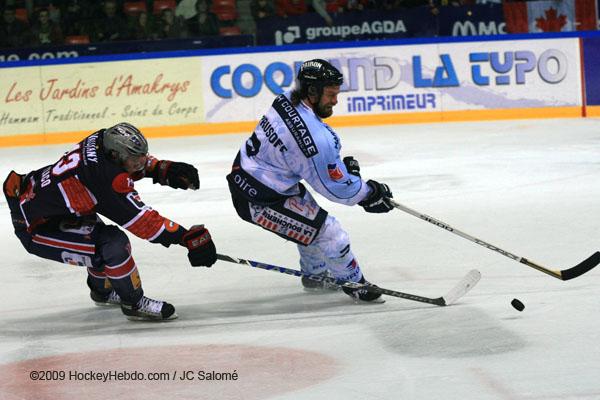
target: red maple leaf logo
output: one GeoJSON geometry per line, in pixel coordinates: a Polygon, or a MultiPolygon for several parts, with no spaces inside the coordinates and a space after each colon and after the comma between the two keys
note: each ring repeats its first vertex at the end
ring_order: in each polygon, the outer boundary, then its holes
{"type": "Polygon", "coordinates": [[[545,32],[559,32],[566,25],[567,21],[567,17],[562,14],[559,16],[556,9],[552,8],[545,10],[545,18],[536,18],[536,27],[545,32]]]}

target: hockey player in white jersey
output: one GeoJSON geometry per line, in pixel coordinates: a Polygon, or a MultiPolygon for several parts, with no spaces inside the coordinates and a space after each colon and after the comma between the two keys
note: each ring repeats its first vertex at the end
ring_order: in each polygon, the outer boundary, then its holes
{"type": "MultiPolygon", "coordinates": [[[[295,89],[277,97],[268,111],[261,119],[252,135],[242,146],[234,161],[231,173],[227,176],[234,206],[241,219],[260,226],[296,243],[300,254],[301,270],[313,274],[329,274],[335,278],[362,283],[366,282],[358,262],[351,249],[349,237],[336,219],[319,206],[300,180],[304,181],[320,194],[332,201],[350,206],[358,204],[370,213],[384,213],[394,209],[388,200],[393,197],[388,186],[373,180],[365,181],[361,179],[358,162],[352,157],[340,158],[341,143],[338,135],[322,119],[332,116],[343,79],[342,74],[326,60],[314,59],[303,63],[299,72],[295,89]]],[[[343,287],[344,292],[357,300],[368,301],[377,301],[381,294],[343,287]]],[[[302,282],[306,289],[319,289],[322,283],[303,277],[302,282]]]]}

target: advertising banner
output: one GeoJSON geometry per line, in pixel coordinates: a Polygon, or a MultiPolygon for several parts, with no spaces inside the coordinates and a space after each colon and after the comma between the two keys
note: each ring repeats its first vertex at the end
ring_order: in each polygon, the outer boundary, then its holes
{"type": "MultiPolygon", "coordinates": [[[[180,57],[132,59],[0,68],[0,145],[36,144],[57,141],[68,133],[89,132],[122,121],[128,121],[157,136],[249,131],[270,106],[276,96],[293,88],[298,69],[303,61],[315,58],[328,59],[344,74],[344,80],[331,124],[362,125],[392,123],[582,115],[582,71],[579,38],[546,38],[531,40],[458,41],[411,44],[389,41],[357,46],[305,49],[298,51],[290,47],[253,52],[245,49],[211,55],[188,53],[180,57]]],[[[600,81],[595,80],[594,67],[598,62],[600,39],[587,40],[585,49],[588,102],[600,105],[600,81]]]]}
{"type": "Polygon", "coordinates": [[[219,36],[188,39],[168,39],[145,41],[104,42],[85,45],[48,46],[31,48],[20,48],[0,49],[0,63],[7,62],[33,60],[61,59],[76,58],[83,56],[89,56],[166,51],[186,50],[252,46],[254,42],[252,35],[236,35],[234,36],[219,36]]]}
{"type": "Polygon", "coordinates": [[[581,106],[581,83],[578,39],[547,39],[541,40],[442,43],[426,45],[404,45],[373,47],[341,48],[295,52],[279,52],[257,53],[250,58],[245,55],[211,56],[203,59],[203,81],[210,83],[210,90],[203,91],[206,122],[220,122],[234,120],[258,120],[277,95],[292,88],[297,71],[302,61],[314,58],[328,59],[344,73],[344,83],[338,97],[337,116],[441,112],[477,110],[517,110],[533,108],[581,106]]]}
{"type": "Polygon", "coordinates": [[[588,108],[589,115],[598,116],[600,115],[600,76],[598,73],[598,65],[600,65],[600,38],[585,38],[583,41],[584,65],[586,94],[586,103],[589,107],[588,108]]]}
{"type": "Polygon", "coordinates": [[[467,36],[490,35],[497,35],[506,34],[506,25],[504,21],[503,9],[501,4],[495,4],[491,3],[471,6],[461,6],[441,7],[438,19],[438,36],[467,36]]]}
{"type": "Polygon", "coordinates": [[[385,11],[367,10],[357,13],[342,13],[335,16],[332,26],[328,26],[320,15],[315,13],[294,17],[282,18],[274,17],[257,21],[257,43],[261,45],[281,45],[297,43],[314,43],[328,41],[341,41],[423,37],[495,35],[505,33],[502,6],[497,4],[439,8],[439,14],[433,14],[428,6],[385,11]]]}
{"type": "Polygon", "coordinates": [[[140,126],[165,126],[203,122],[202,85],[200,77],[201,66],[199,58],[181,58],[177,59],[160,59],[54,65],[35,67],[5,68],[0,69],[3,78],[0,82],[0,135],[30,134],[90,130],[108,126],[120,121],[128,121],[140,126]]]}
{"type": "Polygon", "coordinates": [[[323,18],[318,13],[312,13],[284,18],[274,17],[258,20],[257,25],[256,37],[258,45],[281,45],[299,43],[308,43],[381,39],[423,36],[428,32],[432,33],[435,28],[435,18],[426,7],[418,7],[413,9],[390,11],[368,10],[358,13],[349,13],[335,15],[333,26],[328,26],[323,18]]]}

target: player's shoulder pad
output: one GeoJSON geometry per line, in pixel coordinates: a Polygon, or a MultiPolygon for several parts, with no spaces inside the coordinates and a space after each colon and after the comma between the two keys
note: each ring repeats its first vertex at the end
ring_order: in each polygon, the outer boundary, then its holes
{"type": "Polygon", "coordinates": [[[134,186],[134,180],[130,177],[128,173],[124,172],[115,176],[112,182],[112,188],[115,192],[120,193],[127,193],[135,191],[134,186]]]}

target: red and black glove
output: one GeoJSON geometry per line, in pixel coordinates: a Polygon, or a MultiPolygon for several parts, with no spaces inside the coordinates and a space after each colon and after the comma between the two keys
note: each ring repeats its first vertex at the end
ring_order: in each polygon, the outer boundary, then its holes
{"type": "Polygon", "coordinates": [[[199,181],[198,170],[192,165],[180,162],[174,162],[166,160],[160,160],[156,165],[153,171],[152,170],[153,183],[159,183],[162,185],[167,185],[173,188],[186,190],[189,189],[195,190],[199,188],[199,181]]]}
{"type": "Polygon", "coordinates": [[[182,236],[182,245],[188,249],[188,258],[192,266],[203,266],[210,267],[217,261],[216,249],[209,232],[203,225],[194,225],[182,236]]]}

